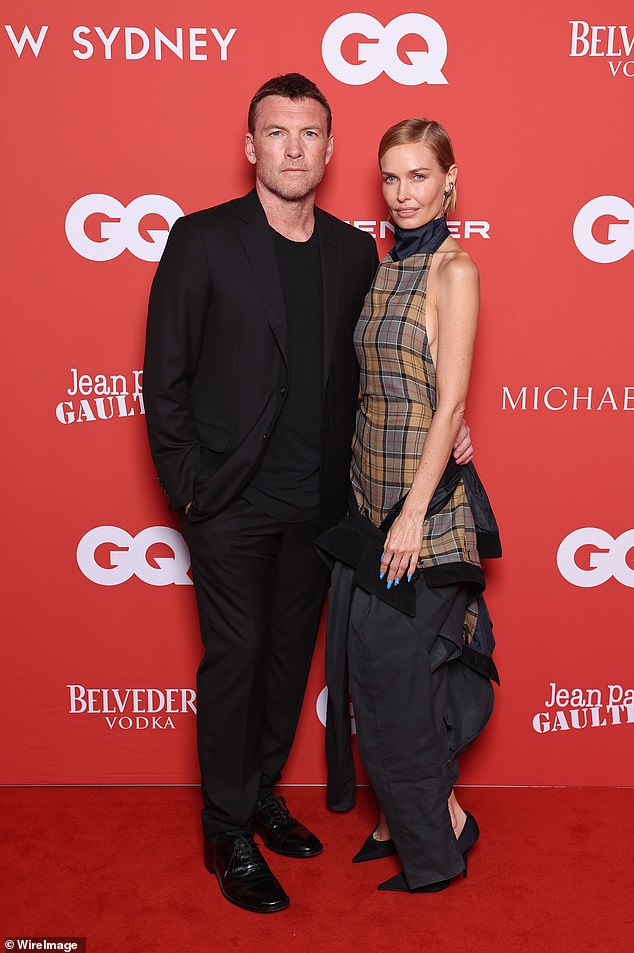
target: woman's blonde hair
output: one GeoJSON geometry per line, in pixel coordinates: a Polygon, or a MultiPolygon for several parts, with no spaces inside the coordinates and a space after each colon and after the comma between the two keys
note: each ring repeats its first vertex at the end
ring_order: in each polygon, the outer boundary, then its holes
{"type": "MultiPolygon", "coordinates": [[[[378,151],[379,164],[387,151],[395,146],[420,142],[425,144],[431,150],[443,172],[447,172],[455,162],[453,147],[449,136],[445,128],[436,121],[425,119],[410,118],[402,121],[390,127],[380,140],[378,151]]],[[[443,203],[443,212],[454,212],[456,205],[456,187],[454,182],[453,187],[445,196],[443,203]]]]}

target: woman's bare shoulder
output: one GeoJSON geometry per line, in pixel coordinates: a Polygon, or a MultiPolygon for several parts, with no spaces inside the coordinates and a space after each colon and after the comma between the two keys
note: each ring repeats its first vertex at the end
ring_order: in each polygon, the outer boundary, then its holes
{"type": "Polygon", "coordinates": [[[437,256],[438,260],[437,280],[444,287],[459,288],[477,285],[479,281],[479,272],[477,266],[469,254],[453,239],[448,239],[445,245],[439,252],[437,256]]]}

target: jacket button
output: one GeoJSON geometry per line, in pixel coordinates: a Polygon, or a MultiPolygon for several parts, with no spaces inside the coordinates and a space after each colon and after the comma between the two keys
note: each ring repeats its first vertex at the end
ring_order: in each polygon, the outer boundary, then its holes
{"type": "Polygon", "coordinates": [[[268,434],[266,433],[264,434],[263,435],[263,441],[267,441],[266,440],[268,436],[268,434]]]}
{"type": "Polygon", "coordinates": [[[283,395],[285,395],[287,388],[286,386],[282,386],[280,389],[280,393],[283,395]]]}

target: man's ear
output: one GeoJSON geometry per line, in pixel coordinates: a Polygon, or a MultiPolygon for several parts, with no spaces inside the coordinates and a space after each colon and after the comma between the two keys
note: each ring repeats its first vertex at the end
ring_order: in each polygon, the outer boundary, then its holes
{"type": "Polygon", "coordinates": [[[245,137],[245,154],[249,162],[255,165],[257,161],[256,157],[254,144],[253,140],[253,136],[248,132],[245,137]]]}
{"type": "Polygon", "coordinates": [[[332,156],[334,148],[334,139],[332,135],[328,137],[328,142],[326,152],[325,160],[325,164],[328,164],[332,156]]]}

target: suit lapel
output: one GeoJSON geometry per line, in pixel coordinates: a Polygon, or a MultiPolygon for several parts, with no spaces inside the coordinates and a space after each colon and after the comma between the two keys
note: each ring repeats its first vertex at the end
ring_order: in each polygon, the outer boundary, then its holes
{"type": "Polygon", "coordinates": [[[330,370],[334,344],[340,313],[341,289],[343,277],[342,254],[340,242],[323,213],[316,207],[315,214],[321,259],[323,307],[322,344],[322,385],[325,390],[330,370]]]}
{"type": "Polygon", "coordinates": [[[266,317],[277,342],[285,362],[288,368],[288,338],[287,319],[284,299],[274,247],[266,217],[254,190],[238,202],[238,215],[241,220],[238,233],[253,272],[260,294],[266,317]]]}

